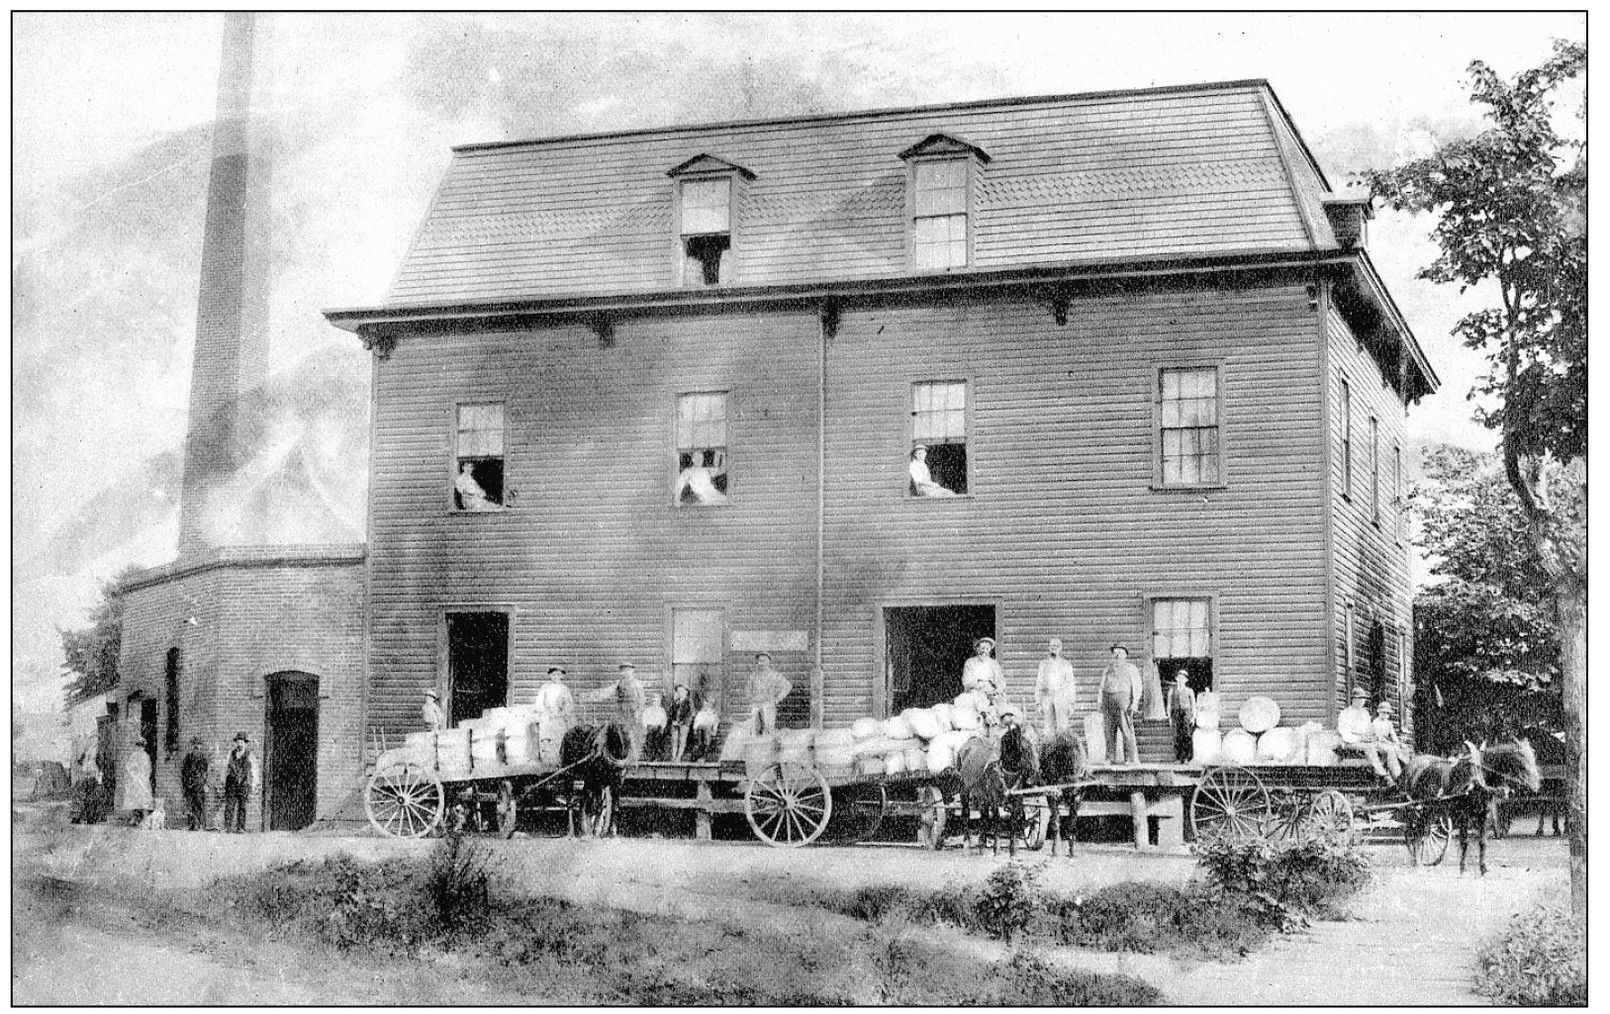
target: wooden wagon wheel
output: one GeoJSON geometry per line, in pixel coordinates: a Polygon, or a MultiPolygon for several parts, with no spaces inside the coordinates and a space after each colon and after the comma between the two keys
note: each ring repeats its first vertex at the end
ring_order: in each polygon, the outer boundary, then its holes
{"type": "Polygon", "coordinates": [[[513,837],[518,821],[518,803],[512,780],[504,779],[498,785],[496,805],[496,831],[503,838],[507,839],[513,837]]]}
{"type": "Polygon", "coordinates": [[[1309,808],[1309,819],[1317,829],[1339,835],[1348,840],[1352,840],[1354,836],[1353,807],[1345,794],[1335,789],[1327,789],[1313,799],[1309,808]]]}
{"type": "Polygon", "coordinates": [[[434,773],[414,761],[394,761],[376,771],[367,785],[364,798],[366,814],[372,826],[383,835],[404,838],[422,838],[442,823],[447,796],[441,782],[434,773]]]}
{"type": "Polygon", "coordinates": [[[832,789],[832,821],[826,832],[826,837],[836,842],[851,844],[867,840],[876,834],[888,810],[888,791],[882,782],[858,782],[832,789]]]}
{"type": "Polygon", "coordinates": [[[831,788],[825,778],[812,767],[794,764],[773,765],[748,783],[744,800],[746,818],[757,837],[775,847],[803,847],[820,837],[832,816],[833,804],[831,788]]]}
{"type": "Polygon", "coordinates": [[[933,786],[921,786],[918,801],[921,808],[916,837],[917,843],[925,848],[938,849],[943,846],[948,815],[948,806],[940,790],[933,786]]]}
{"type": "Polygon", "coordinates": [[[1261,834],[1270,814],[1270,799],[1268,791],[1256,774],[1241,766],[1221,766],[1208,769],[1192,795],[1190,826],[1197,837],[1224,832],[1240,835],[1261,834]]]}
{"type": "Polygon", "coordinates": [[[1405,824],[1406,844],[1417,862],[1422,865],[1434,866],[1440,863],[1446,854],[1453,832],[1452,818],[1447,812],[1423,812],[1405,824]]]}
{"type": "Polygon", "coordinates": [[[1022,796],[1023,819],[1021,824],[1014,830],[1025,848],[1031,851],[1036,851],[1044,847],[1053,808],[1045,795],[1022,796]]]}
{"type": "Polygon", "coordinates": [[[1283,792],[1274,797],[1271,802],[1272,812],[1262,829],[1265,836],[1281,841],[1296,841],[1309,829],[1312,798],[1304,794],[1293,792],[1283,792]]]}

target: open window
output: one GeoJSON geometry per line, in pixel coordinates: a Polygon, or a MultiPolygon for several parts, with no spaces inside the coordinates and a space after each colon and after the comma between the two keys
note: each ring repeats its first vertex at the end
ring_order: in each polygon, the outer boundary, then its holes
{"type": "Polygon", "coordinates": [[[677,399],[676,481],[673,492],[673,503],[679,507],[719,506],[728,503],[727,392],[699,392],[679,395],[677,399]]]}
{"type": "Polygon", "coordinates": [[[908,469],[909,475],[908,494],[915,498],[952,497],[968,493],[967,420],[967,382],[958,380],[916,383],[912,391],[912,425],[908,469]]]}
{"type": "Polygon", "coordinates": [[[743,167],[708,154],[701,154],[682,163],[667,172],[675,182],[677,245],[680,284],[695,287],[730,284],[734,281],[736,208],[744,188],[755,175],[743,167]]]}
{"type": "Polygon", "coordinates": [[[505,502],[504,405],[499,402],[461,404],[457,406],[455,448],[455,473],[453,481],[453,507],[462,512],[502,511],[505,502]]]}
{"type": "Polygon", "coordinates": [[[1160,484],[1164,487],[1195,487],[1220,485],[1223,480],[1218,369],[1212,366],[1182,368],[1163,368],[1159,370],[1158,391],[1159,418],[1158,465],[1160,484]]]}
{"type": "Polygon", "coordinates": [[[1194,598],[1156,598],[1151,600],[1151,655],[1164,687],[1172,685],[1179,671],[1187,672],[1187,684],[1196,692],[1212,689],[1214,685],[1212,599],[1206,597],[1194,598]]]}

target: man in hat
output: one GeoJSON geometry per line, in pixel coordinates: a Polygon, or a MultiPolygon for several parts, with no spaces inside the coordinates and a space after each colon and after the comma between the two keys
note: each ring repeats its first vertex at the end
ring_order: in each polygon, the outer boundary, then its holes
{"type": "Polygon", "coordinates": [[[546,681],[539,687],[534,700],[534,707],[538,726],[539,756],[548,762],[556,762],[563,736],[575,723],[575,705],[573,695],[564,682],[567,672],[563,667],[555,665],[548,668],[546,681]]]}
{"type": "Polygon", "coordinates": [[[447,717],[441,706],[439,692],[433,689],[426,689],[424,693],[424,700],[421,711],[422,718],[429,731],[441,731],[448,727],[447,717]]]}
{"type": "Polygon", "coordinates": [[[674,761],[682,761],[686,748],[695,713],[690,691],[685,682],[678,680],[674,686],[672,699],[667,710],[667,719],[670,731],[669,760],[674,761]]]}
{"type": "Polygon", "coordinates": [[[206,830],[208,807],[208,785],[210,769],[210,762],[201,737],[192,737],[190,751],[182,759],[180,774],[181,787],[187,810],[187,829],[193,831],[206,830]]]}
{"type": "Polygon", "coordinates": [[[232,750],[227,757],[223,787],[224,805],[224,832],[229,833],[243,833],[245,828],[247,802],[258,783],[258,767],[257,758],[250,748],[250,736],[242,730],[234,738],[232,750]]]}
{"type": "Polygon", "coordinates": [[[1393,707],[1390,701],[1383,700],[1377,707],[1376,716],[1370,727],[1370,739],[1364,743],[1366,755],[1377,774],[1395,783],[1401,778],[1404,749],[1400,741],[1392,719],[1393,707]]]}
{"type": "Polygon", "coordinates": [[[644,737],[643,714],[645,703],[643,690],[635,675],[635,665],[629,662],[618,665],[618,678],[616,682],[586,694],[583,699],[592,702],[614,700],[616,709],[616,722],[621,725],[629,741],[629,761],[635,763],[641,755],[644,737]]]}
{"type": "Polygon", "coordinates": [[[792,684],[778,671],[773,667],[771,654],[761,650],[754,655],[756,665],[749,678],[748,691],[753,727],[755,735],[767,735],[775,732],[777,705],[788,696],[792,689],[792,684]]]}
{"type": "Polygon", "coordinates": [[[1355,745],[1367,742],[1371,737],[1371,728],[1372,720],[1368,707],[1369,693],[1362,687],[1355,687],[1351,693],[1351,704],[1337,715],[1336,731],[1344,744],[1355,745]]]}
{"type": "Polygon", "coordinates": [[[1133,725],[1133,717],[1139,714],[1142,688],[1139,669],[1128,660],[1128,647],[1121,643],[1115,643],[1110,647],[1111,659],[1101,673],[1099,693],[1109,760],[1112,764],[1138,763],[1138,751],[1133,725]]]}
{"type": "Polygon", "coordinates": [[[1188,684],[1189,672],[1182,668],[1176,674],[1168,695],[1167,710],[1172,732],[1176,762],[1182,764],[1189,763],[1193,754],[1193,733],[1196,717],[1195,695],[1188,684]]]}
{"type": "Polygon", "coordinates": [[[1039,710],[1041,731],[1048,742],[1060,732],[1073,727],[1075,696],[1075,677],[1071,662],[1062,656],[1062,641],[1058,638],[1051,638],[1048,643],[1048,655],[1040,660],[1036,677],[1035,698],[1039,710]]]}
{"type": "Polygon", "coordinates": [[[1034,746],[1026,729],[1020,725],[1022,715],[1016,704],[1005,700],[998,710],[999,746],[999,762],[1009,788],[1021,786],[1023,775],[1034,761],[1034,746]]]}
{"type": "Polygon", "coordinates": [[[930,470],[926,462],[927,446],[918,444],[912,449],[908,468],[910,481],[910,495],[918,497],[955,497],[956,493],[933,480],[930,470]]]}
{"type": "Polygon", "coordinates": [[[998,661],[991,656],[996,643],[992,637],[984,636],[974,642],[974,655],[965,661],[961,679],[964,690],[982,692],[989,698],[1005,692],[1003,671],[998,661]]]}

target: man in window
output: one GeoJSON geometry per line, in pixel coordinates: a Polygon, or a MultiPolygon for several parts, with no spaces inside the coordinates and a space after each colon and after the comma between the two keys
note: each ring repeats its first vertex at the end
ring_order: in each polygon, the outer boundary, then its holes
{"type": "Polygon", "coordinates": [[[460,472],[455,480],[454,489],[458,509],[469,512],[498,511],[501,505],[491,500],[474,475],[474,462],[463,460],[460,464],[460,472]]]}
{"type": "Polygon", "coordinates": [[[674,501],[679,504],[714,505],[727,503],[728,497],[718,489],[716,483],[718,476],[715,450],[705,449],[701,455],[701,464],[694,465],[692,452],[679,455],[680,472],[674,492],[674,501]]]}
{"type": "Polygon", "coordinates": [[[1139,714],[1142,687],[1140,670],[1128,660],[1128,647],[1120,642],[1111,645],[1111,660],[1102,672],[1099,692],[1109,759],[1112,764],[1138,763],[1138,751],[1133,725],[1133,717],[1139,714]]]}
{"type": "Polygon", "coordinates": [[[917,445],[911,452],[909,468],[911,495],[919,497],[955,497],[955,493],[934,481],[926,461],[927,455],[927,446],[917,445]]]}

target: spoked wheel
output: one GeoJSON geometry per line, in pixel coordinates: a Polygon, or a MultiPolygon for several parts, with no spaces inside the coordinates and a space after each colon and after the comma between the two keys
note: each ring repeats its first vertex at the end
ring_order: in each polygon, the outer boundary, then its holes
{"type": "Polygon", "coordinates": [[[812,767],[794,764],[780,764],[771,767],[750,781],[745,793],[744,803],[746,818],[757,837],[775,847],[801,847],[814,841],[822,835],[833,813],[832,792],[825,778],[812,767]]]}
{"type": "Polygon", "coordinates": [[[1271,813],[1269,792],[1255,773],[1239,765],[1209,768],[1193,793],[1191,805],[1191,827],[1197,837],[1226,832],[1237,835],[1260,835],[1271,813]]]}
{"type": "Polygon", "coordinates": [[[496,804],[496,830],[500,837],[507,839],[513,837],[518,821],[518,805],[512,781],[506,779],[499,782],[496,804]]]}
{"type": "Polygon", "coordinates": [[[372,775],[365,792],[365,811],[372,826],[383,835],[404,838],[421,838],[442,823],[447,795],[434,773],[410,760],[386,765],[372,775]]]}
{"type": "Polygon", "coordinates": [[[1044,846],[1052,810],[1045,796],[1024,796],[1022,800],[1022,819],[1013,829],[1023,847],[1031,851],[1040,850],[1044,846]]]}
{"type": "Polygon", "coordinates": [[[1420,815],[1406,824],[1407,844],[1416,862],[1421,865],[1432,866],[1439,864],[1446,855],[1453,832],[1452,816],[1444,812],[1428,812],[1420,815]]]}
{"type": "Polygon", "coordinates": [[[1272,812],[1263,828],[1266,837],[1284,841],[1294,841],[1300,838],[1308,828],[1310,813],[1310,801],[1308,797],[1288,792],[1272,801],[1272,812]]]}
{"type": "Polygon", "coordinates": [[[930,849],[940,849],[943,845],[946,826],[948,818],[948,807],[940,790],[932,786],[921,786],[918,799],[921,808],[916,837],[917,844],[930,849]]]}
{"type": "Polygon", "coordinates": [[[1316,829],[1338,835],[1348,840],[1352,840],[1354,833],[1352,804],[1343,793],[1335,789],[1328,789],[1314,798],[1309,811],[1309,818],[1316,829]]]}
{"type": "Polygon", "coordinates": [[[869,839],[877,833],[888,808],[887,791],[883,783],[857,783],[832,789],[832,820],[826,832],[827,839],[843,844],[854,844],[869,839]]]}
{"type": "Polygon", "coordinates": [[[601,837],[609,833],[613,827],[613,821],[615,802],[615,793],[613,787],[605,785],[595,798],[583,794],[581,801],[581,811],[584,824],[584,833],[592,837],[601,837]]]}

